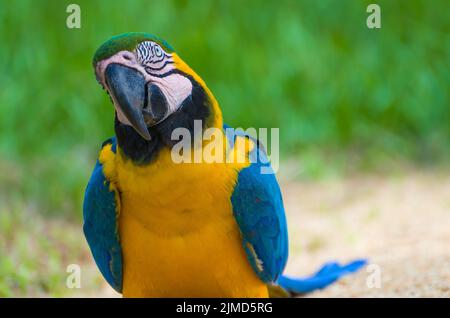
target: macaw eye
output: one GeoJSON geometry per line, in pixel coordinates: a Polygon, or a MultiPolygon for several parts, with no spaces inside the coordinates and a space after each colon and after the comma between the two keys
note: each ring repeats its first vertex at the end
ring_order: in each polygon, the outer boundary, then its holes
{"type": "Polygon", "coordinates": [[[161,57],[162,55],[162,51],[161,47],[160,47],[157,45],[155,45],[155,54],[157,57],[161,57]]]}

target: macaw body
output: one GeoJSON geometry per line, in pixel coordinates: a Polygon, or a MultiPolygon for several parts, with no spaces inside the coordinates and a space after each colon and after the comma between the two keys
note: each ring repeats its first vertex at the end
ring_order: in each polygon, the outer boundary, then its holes
{"type": "MultiPolygon", "coordinates": [[[[268,297],[274,286],[280,285],[290,292],[300,293],[324,287],[340,277],[361,267],[365,263],[362,259],[342,267],[336,263],[328,264],[309,279],[292,279],[282,275],[288,256],[288,235],[281,193],[274,174],[261,174],[261,166],[270,167],[265,153],[256,140],[240,132],[226,133],[223,125],[221,111],[216,100],[201,78],[166,45],[155,37],[145,34],[128,34],[115,38],[103,45],[94,59],[97,78],[110,93],[116,108],[115,136],[104,143],[86,191],[83,210],[85,235],[100,271],[111,286],[126,297],[268,297]],[[175,127],[192,128],[191,122],[196,119],[203,119],[205,126],[219,129],[230,152],[223,153],[236,159],[210,163],[175,163],[171,155],[171,142],[169,137],[175,127]],[[149,93],[144,94],[140,86],[144,84],[149,93]],[[242,140],[246,147],[234,147],[242,140]],[[154,73],[168,67],[172,69],[166,72],[154,73]],[[139,98],[148,98],[147,102],[139,102],[139,98]]],[[[200,151],[213,140],[205,140],[200,148],[193,147],[193,151],[200,151]]]]}
{"type": "Polygon", "coordinates": [[[268,297],[267,286],[257,275],[250,265],[243,247],[239,227],[234,216],[231,198],[239,172],[250,163],[210,164],[175,164],[171,158],[170,151],[165,150],[160,153],[156,165],[137,166],[122,156],[116,154],[112,149],[112,144],[106,144],[101,151],[100,160],[108,180],[114,180],[115,186],[120,194],[120,212],[118,220],[123,259],[123,295],[134,297],[144,296],[157,297],[268,297]]]}

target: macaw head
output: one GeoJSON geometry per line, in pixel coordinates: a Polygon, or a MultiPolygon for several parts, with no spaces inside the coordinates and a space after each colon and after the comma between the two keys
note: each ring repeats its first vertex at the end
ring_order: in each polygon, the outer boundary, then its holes
{"type": "Polygon", "coordinates": [[[202,120],[203,127],[222,127],[222,116],[216,100],[201,78],[182,60],[168,43],[151,34],[143,33],[126,33],[112,38],[99,47],[94,56],[93,63],[97,80],[109,94],[115,109],[115,130],[119,145],[126,155],[137,161],[149,161],[158,150],[165,145],[172,145],[171,137],[172,131],[176,128],[181,127],[193,130],[194,120],[202,120]]]}

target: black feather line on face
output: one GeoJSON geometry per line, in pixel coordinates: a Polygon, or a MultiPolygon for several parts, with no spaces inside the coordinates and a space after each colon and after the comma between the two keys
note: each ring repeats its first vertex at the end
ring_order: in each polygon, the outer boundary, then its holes
{"type": "Polygon", "coordinates": [[[202,86],[195,81],[190,75],[177,71],[177,72],[191,80],[193,86],[191,95],[185,99],[179,109],[162,122],[148,129],[152,139],[148,141],[144,139],[130,126],[122,124],[118,119],[116,113],[115,124],[115,130],[119,146],[123,154],[126,158],[130,159],[136,164],[141,165],[150,163],[155,160],[160,150],[164,147],[170,148],[178,142],[177,140],[171,140],[171,136],[174,129],[179,128],[185,128],[189,130],[191,134],[191,140],[194,141],[194,120],[202,120],[204,130],[205,124],[210,114],[211,101],[202,86]]]}

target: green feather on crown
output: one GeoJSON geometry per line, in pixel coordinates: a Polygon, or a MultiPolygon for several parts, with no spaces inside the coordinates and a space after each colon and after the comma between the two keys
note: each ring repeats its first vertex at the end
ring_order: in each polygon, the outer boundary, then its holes
{"type": "Polygon", "coordinates": [[[131,51],[135,49],[138,44],[144,41],[152,41],[157,43],[168,53],[174,52],[174,49],[165,41],[154,35],[148,33],[140,32],[131,32],[115,36],[110,39],[101,45],[94,55],[93,62],[94,67],[99,61],[110,57],[118,52],[125,50],[131,51]]]}

